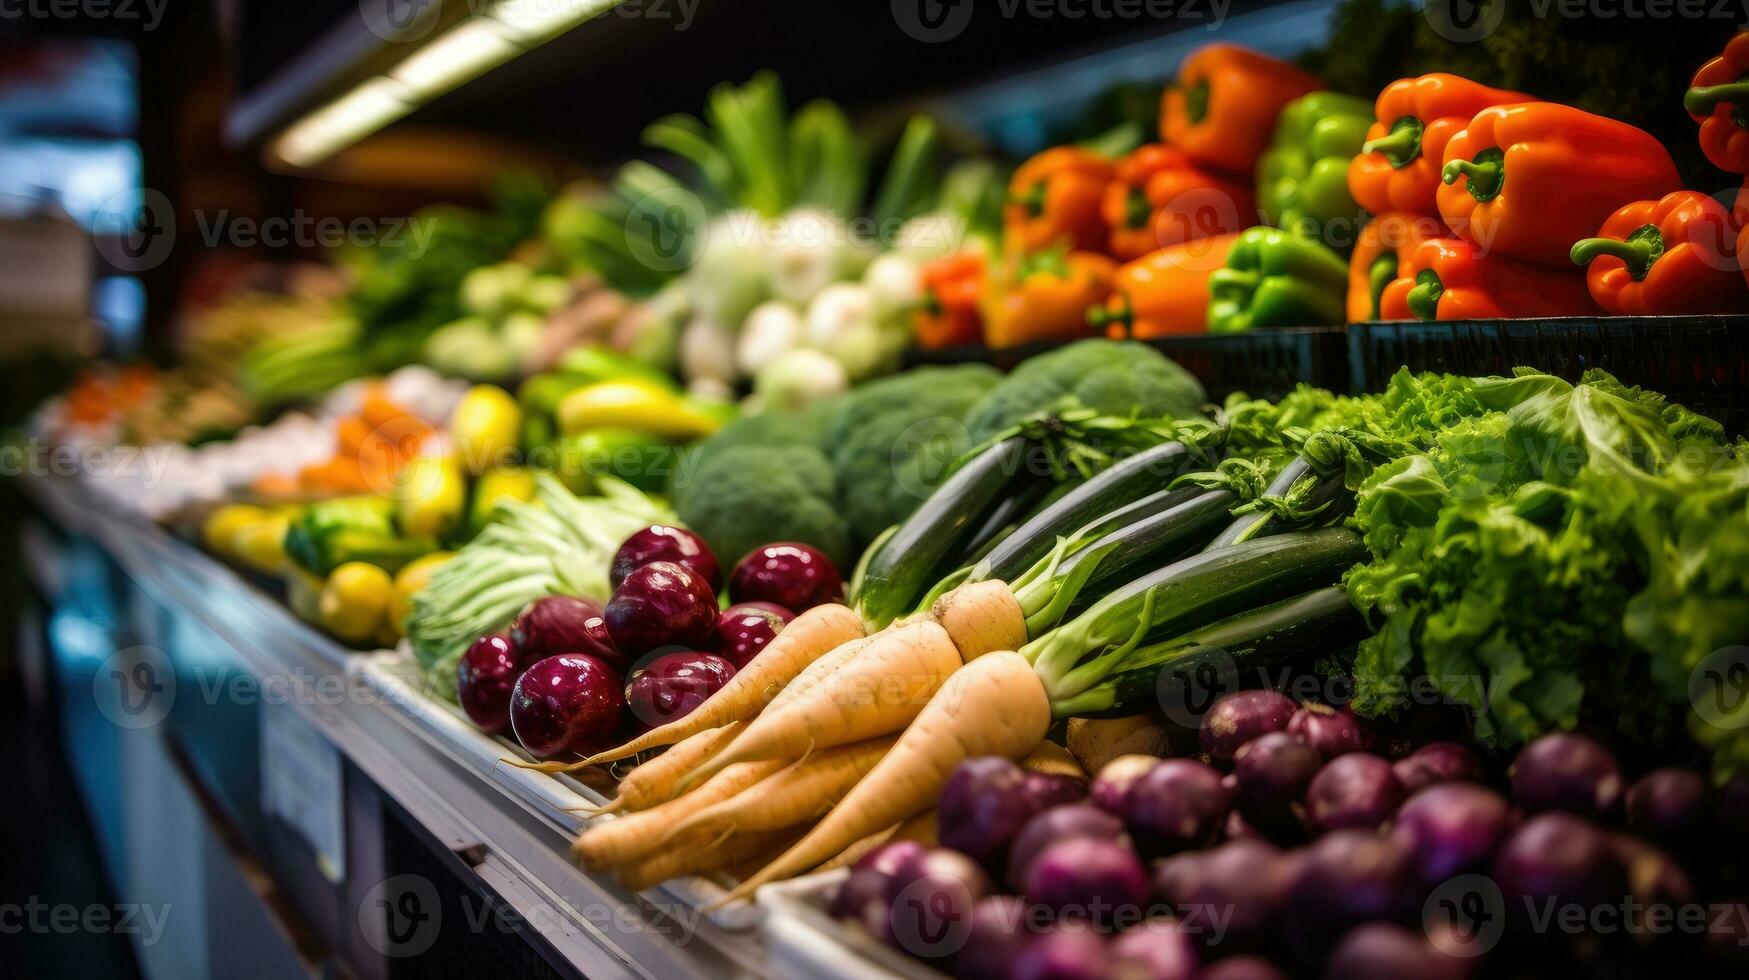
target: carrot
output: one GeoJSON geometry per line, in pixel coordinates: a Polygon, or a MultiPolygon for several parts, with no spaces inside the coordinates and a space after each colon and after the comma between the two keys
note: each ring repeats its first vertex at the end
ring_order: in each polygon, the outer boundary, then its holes
{"type": "Polygon", "coordinates": [[[931,617],[945,629],[967,662],[990,652],[1016,650],[1028,641],[1025,617],[1018,601],[1005,582],[991,580],[958,587],[940,598],[931,608],[931,617]]]}
{"type": "Polygon", "coordinates": [[[640,893],[675,877],[707,874],[720,871],[749,870],[758,866],[755,861],[780,852],[800,837],[800,831],[793,827],[748,834],[736,834],[712,847],[670,848],[619,870],[616,874],[629,889],[640,893]]]}
{"type": "Polygon", "coordinates": [[[716,836],[725,832],[750,833],[773,830],[801,823],[811,823],[833,807],[889,750],[897,738],[888,736],[831,749],[809,757],[731,798],[703,809],[672,827],[664,839],[669,840],[685,834],[716,836]]]}
{"type": "Polygon", "coordinates": [[[1037,748],[1053,721],[1050,703],[1040,679],[1024,656],[1000,651],[976,659],[954,674],[910,725],[887,755],[826,817],[789,851],[735,888],[719,905],[748,897],[761,885],[809,870],[859,838],[924,811],[933,804],[949,775],[965,759],[986,754],[1021,759],[1037,748]]]}
{"type": "MultiPolygon", "coordinates": [[[[682,740],[655,757],[640,764],[619,781],[615,798],[593,812],[598,815],[624,810],[632,811],[643,810],[673,798],[677,779],[727,745],[743,725],[740,721],[729,725],[700,732],[682,740]]],[[[514,766],[551,775],[570,773],[586,767],[583,762],[528,762],[508,757],[501,760],[514,766]]]]}
{"type": "Polygon", "coordinates": [[[814,607],[793,620],[756,656],[725,685],[685,717],[656,728],[612,750],[596,754],[583,761],[587,766],[626,758],[651,748],[674,744],[696,733],[755,716],[811,663],[841,646],[864,635],[858,615],[840,603],[814,607]]]}
{"type": "Polygon", "coordinates": [[[771,759],[793,760],[819,750],[886,735],[904,729],[963,662],[946,632],[932,621],[925,620],[884,631],[813,690],[772,705],[753,719],[729,747],[681,780],[681,791],[738,762],[771,759]]]}
{"type": "Polygon", "coordinates": [[[669,826],[714,803],[727,799],[784,768],[780,760],[747,764],[730,768],[694,792],[643,811],[618,817],[610,821],[592,826],[579,835],[572,847],[572,857],[585,867],[593,869],[619,867],[639,860],[654,852],[662,844],[662,835],[669,826]]]}

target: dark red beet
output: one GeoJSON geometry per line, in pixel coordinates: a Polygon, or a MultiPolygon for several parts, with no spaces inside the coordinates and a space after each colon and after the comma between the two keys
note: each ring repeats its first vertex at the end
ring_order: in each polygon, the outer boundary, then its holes
{"type": "Polygon", "coordinates": [[[782,624],[786,625],[796,618],[795,612],[773,602],[763,601],[736,602],[729,608],[734,609],[754,610],[766,612],[778,617],[782,624]]]}
{"type": "Polygon", "coordinates": [[[1650,772],[1631,785],[1624,796],[1629,829],[1680,848],[1695,843],[1694,835],[1704,832],[1710,811],[1710,793],[1707,781],[1700,773],[1685,769],[1665,768],[1650,772]]]}
{"type": "Polygon", "coordinates": [[[1598,743],[1584,736],[1570,733],[1557,733],[1540,737],[1521,750],[1511,766],[1510,776],[1514,800],[1527,811],[1562,810],[1584,816],[1608,816],[1615,811],[1622,793],[1623,781],[1614,757],[1598,743]]]}
{"type": "Polygon", "coordinates": [[[929,849],[918,841],[900,841],[881,844],[858,861],[834,898],[831,914],[859,922],[874,937],[884,942],[891,942],[888,896],[890,880],[899,867],[925,853],[929,849]]]}
{"type": "Polygon", "coordinates": [[[819,604],[841,600],[844,581],[828,557],[816,548],[802,543],[786,542],[767,545],[753,551],[739,561],[731,574],[730,593],[735,602],[767,601],[798,613],[819,604]]]}
{"type": "Polygon", "coordinates": [[[1577,905],[1590,910],[1605,904],[1619,905],[1626,894],[1626,878],[1607,835],[1588,821],[1565,812],[1549,812],[1532,817],[1510,836],[1498,852],[1494,864],[1494,878],[1507,902],[1508,909],[1528,915],[1531,908],[1544,908],[1551,899],[1558,905],[1577,905]]]}
{"type": "Polygon", "coordinates": [[[732,679],[737,667],[723,656],[698,652],[682,652],[655,657],[633,671],[625,687],[625,703],[635,719],[647,727],[656,727],[685,717],[732,679]]]}
{"type": "Polygon", "coordinates": [[[501,734],[508,729],[511,696],[522,667],[511,643],[503,635],[490,635],[481,638],[471,645],[457,665],[457,690],[459,703],[474,724],[488,734],[501,734]]]}
{"type": "Polygon", "coordinates": [[[607,627],[617,649],[632,657],[667,647],[694,650],[708,648],[715,639],[718,610],[715,596],[704,579],[685,566],[670,562],[654,562],[634,570],[621,585],[607,605],[605,615],[607,627]]]}
{"type": "Polygon", "coordinates": [[[509,713],[512,730],[524,748],[539,759],[587,753],[603,747],[619,723],[622,699],[618,677],[602,660],[586,654],[568,654],[545,659],[529,667],[515,684],[509,713]]]}
{"type": "Polygon", "coordinates": [[[1307,789],[1305,805],[1308,818],[1313,828],[1324,831],[1353,827],[1372,829],[1389,820],[1404,799],[1404,793],[1392,770],[1392,764],[1381,757],[1363,753],[1350,753],[1332,760],[1319,771],[1307,789]]]}
{"type": "Polygon", "coordinates": [[[1247,823],[1271,835],[1294,836],[1301,822],[1296,808],[1323,763],[1319,752],[1286,732],[1271,732],[1244,744],[1234,758],[1234,770],[1230,778],[1235,790],[1234,804],[1247,823]]]}
{"type": "Polygon", "coordinates": [[[994,895],[982,899],[973,906],[966,943],[954,958],[954,977],[958,980],[1008,980],[1019,953],[1032,936],[1034,926],[1029,908],[1024,900],[1015,895],[994,895]]]}
{"type": "Polygon", "coordinates": [[[1351,928],[1370,921],[1395,919],[1408,910],[1408,866],[1399,844],[1370,831],[1343,829],[1326,834],[1304,849],[1289,895],[1286,919],[1291,942],[1303,957],[1312,959],[1351,928]]]}
{"type": "Polygon", "coordinates": [[[1121,815],[1140,846],[1151,856],[1168,854],[1186,849],[1206,846],[1220,833],[1229,809],[1229,793],[1222,783],[1220,773],[1204,763],[1186,759],[1162,760],[1149,772],[1133,783],[1124,798],[1121,815]]]}
{"type": "Polygon", "coordinates": [[[1434,785],[1410,797],[1399,809],[1393,829],[1424,882],[1434,886],[1460,873],[1482,869],[1513,827],[1510,803],[1493,791],[1471,783],[1455,782],[1434,785]]]}
{"type": "Polygon", "coordinates": [[[508,636],[516,651],[520,663],[525,667],[548,657],[571,653],[582,653],[596,656],[619,672],[626,667],[625,659],[607,632],[601,603],[586,597],[551,595],[535,600],[525,607],[511,626],[508,636]]]}
{"type": "Polygon", "coordinates": [[[739,604],[728,608],[719,615],[713,649],[732,663],[738,669],[745,667],[781,630],[788,621],[762,607],[767,604],[739,604]]]}
{"type": "Polygon", "coordinates": [[[615,590],[636,569],[656,561],[670,561],[688,566],[704,579],[714,593],[721,590],[722,581],[720,565],[704,541],[694,533],[683,528],[664,525],[653,525],[631,535],[620,547],[612,560],[609,574],[611,587],[615,590]]]}
{"type": "Polygon", "coordinates": [[[950,957],[962,950],[970,930],[973,906],[994,890],[982,868],[965,855],[947,848],[934,848],[905,861],[894,871],[888,887],[889,928],[893,943],[910,954],[928,959],[950,957]]]}

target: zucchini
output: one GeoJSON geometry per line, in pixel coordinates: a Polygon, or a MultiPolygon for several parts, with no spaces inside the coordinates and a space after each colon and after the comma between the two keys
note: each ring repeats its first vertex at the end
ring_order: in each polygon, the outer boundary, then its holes
{"type": "Polygon", "coordinates": [[[1345,473],[1340,466],[1323,473],[1303,456],[1297,456],[1287,464],[1256,501],[1251,502],[1249,511],[1240,515],[1207,545],[1205,550],[1214,551],[1304,525],[1313,517],[1336,516],[1341,512],[1331,513],[1331,505],[1345,492],[1345,473]],[[1299,486],[1304,481],[1316,481],[1299,486]]]}
{"type": "Polygon", "coordinates": [[[961,547],[1002,500],[1015,494],[1023,484],[1039,478],[1027,458],[1037,444],[1022,436],[1010,436],[984,450],[963,465],[941,485],[865,559],[855,607],[872,632],[913,610],[943,557],[961,547]]]}
{"type": "Polygon", "coordinates": [[[1163,490],[1193,463],[1207,463],[1201,451],[1179,440],[1155,446],[1121,460],[1068,493],[1014,531],[973,569],[971,581],[994,579],[1011,582],[1051,552],[1058,539],[1083,529],[1099,518],[1163,490]]]}
{"type": "Polygon", "coordinates": [[[1237,544],[1219,551],[1205,551],[1166,566],[1114,590],[1071,621],[1032,642],[1020,651],[1034,663],[1052,698],[1070,696],[1129,666],[1127,661],[1137,648],[1156,638],[1173,636],[1255,607],[1336,582],[1346,570],[1369,554],[1359,536],[1345,527],[1330,527],[1280,534],[1237,544]],[[1074,690],[1064,684],[1071,670],[1078,670],[1074,690]],[[1090,654],[1095,658],[1083,672],[1075,666],[1090,654]]]}
{"type": "Polygon", "coordinates": [[[1240,672],[1261,669],[1306,655],[1346,648],[1369,634],[1365,621],[1340,586],[1330,586],[1238,614],[1175,638],[1136,651],[1129,664],[1091,689],[1053,704],[1057,716],[1086,717],[1122,716],[1143,710],[1201,708],[1187,693],[1212,694],[1248,685],[1241,680],[1240,672]]]}

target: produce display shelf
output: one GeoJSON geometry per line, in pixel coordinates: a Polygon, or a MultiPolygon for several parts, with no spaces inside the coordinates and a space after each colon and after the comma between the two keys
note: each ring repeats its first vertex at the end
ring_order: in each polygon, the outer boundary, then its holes
{"type": "Polygon", "coordinates": [[[186,612],[226,643],[239,666],[262,683],[341,684],[347,692],[372,691],[378,695],[286,700],[298,714],[449,852],[461,859],[482,885],[530,923],[539,923],[542,940],[579,975],[598,979],[769,976],[765,952],[745,908],[740,919],[697,915],[701,894],[686,883],[638,895],[581,871],[567,857],[578,819],[563,808],[601,800],[581,786],[501,765],[505,747],[451,720],[448,737],[433,733],[447,727],[435,701],[389,682],[395,655],[352,653],[299,620],[273,598],[219,562],[154,524],[118,511],[73,479],[31,477],[20,482],[43,515],[69,533],[87,538],[105,551],[132,581],[166,605],[186,612]]]}

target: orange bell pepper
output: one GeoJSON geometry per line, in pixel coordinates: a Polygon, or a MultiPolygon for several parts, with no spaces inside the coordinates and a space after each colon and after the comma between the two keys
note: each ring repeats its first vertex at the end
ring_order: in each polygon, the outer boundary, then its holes
{"type": "Polygon", "coordinates": [[[1347,322],[1353,323],[1379,319],[1381,296],[1387,286],[1399,276],[1399,270],[1410,265],[1414,250],[1425,240],[1449,237],[1450,233],[1436,217],[1400,211],[1387,211],[1374,217],[1362,228],[1350,260],[1349,285],[1347,297],[1347,322]]]}
{"type": "Polygon", "coordinates": [[[1694,120],[1700,124],[1700,142],[1704,154],[1717,168],[1734,173],[1749,173],[1749,30],[1737,34],[1729,41],[1720,56],[1709,61],[1696,72],[1684,97],[1684,106],[1694,120]]]}
{"type": "Polygon", "coordinates": [[[1533,101],[1530,95],[1488,87],[1453,74],[1434,73],[1393,82],[1380,93],[1375,104],[1376,121],[1367,132],[1367,141],[1349,166],[1348,187],[1355,201],[1372,213],[1399,211],[1438,216],[1437,195],[1446,146],[1452,136],[1466,127],[1475,114],[1492,106],[1533,101]]]}
{"type": "Polygon", "coordinates": [[[1555,103],[1523,103],[1484,109],[1447,143],[1438,200],[1441,217],[1462,237],[1504,256],[1566,266],[1572,242],[1591,235],[1614,210],[1631,201],[1662,196],[1680,188],[1680,179],[1668,152],[1655,137],[1628,124],[1555,103]]]}
{"type": "Polygon", "coordinates": [[[961,252],[924,263],[919,270],[923,300],[913,319],[915,335],[920,346],[930,349],[976,343],[982,331],[979,301],[985,274],[985,257],[977,252],[961,252]]]}
{"type": "Polygon", "coordinates": [[[1063,146],[1042,151],[1022,164],[1013,174],[1004,211],[1005,243],[1008,249],[1030,252],[1062,246],[1077,250],[1104,249],[1108,233],[1100,212],[1101,199],[1113,174],[1113,163],[1099,154],[1081,147],[1063,146]]]}
{"type": "Polygon", "coordinates": [[[1086,318],[1087,310],[1108,297],[1116,264],[1104,255],[1088,252],[1064,252],[1060,249],[1036,253],[1011,264],[1008,274],[987,281],[982,304],[985,342],[991,347],[1000,348],[1032,343],[1077,339],[1092,334],[1086,318]]]}
{"type": "Polygon", "coordinates": [[[1225,266],[1228,252],[1240,235],[1236,232],[1178,243],[1157,250],[1116,269],[1111,295],[1104,304],[1088,310],[1088,322],[1114,339],[1131,338],[1144,339],[1163,336],[1205,333],[1209,298],[1208,281],[1213,272],[1225,266]]]}
{"type": "Polygon", "coordinates": [[[1458,320],[1596,315],[1601,312],[1587,290],[1584,278],[1571,269],[1557,269],[1514,260],[1461,239],[1428,239],[1413,249],[1409,263],[1383,291],[1380,302],[1381,319],[1458,320]]]}
{"type": "Polygon", "coordinates": [[[1273,136],[1276,117],[1288,102],[1324,87],[1317,78],[1288,63],[1236,45],[1219,43],[1202,46],[1182,61],[1175,82],[1162,94],[1161,133],[1164,142],[1180,149],[1198,163],[1236,173],[1249,173],[1273,136]]]}
{"type": "Polygon", "coordinates": [[[1587,281],[1592,297],[1608,312],[1619,315],[1699,314],[1749,312],[1749,286],[1742,275],[1737,257],[1737,232],[1725,207],[1706,195],[1695,191],[1680,191],[1655,201],[1641,201],[1626,205],[1610,216],[1596,236],[1575,243],[1570,253],[1574,263],[1588,267],[1587,281]]]}
{"type": "Polygon", "coordinates": [[[1160,144],[1148,144],[1119,161],[1113,182],[1108,186],[1102,204],[1102,215],[1110,228],[1109,253],[1121,260],[1130,260],[1180,242],[1243,230],[1258,222],[1251,184],[1238,182],[1199,167],[1180,151],[1160,144]]]}

